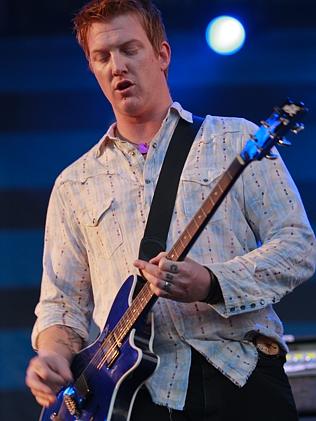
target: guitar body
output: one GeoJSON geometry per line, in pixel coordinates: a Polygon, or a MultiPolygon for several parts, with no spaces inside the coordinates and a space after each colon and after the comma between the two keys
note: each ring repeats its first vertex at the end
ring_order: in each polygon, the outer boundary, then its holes
{"type": "Polygon", "coordinates": [[[130,276],[124,283],[116,297],[103,330],[96,341],[76,355],[72,364],[72,370],[75,382],[67,388],[59,392],[56,403],[41,411],[40,421],[70,421],[74,420],[87,421],[129,421],[133,403],[139,389],[145,381],[154,371],[158,364],[158,357],[152,352],[153,330],[153,318],[150,324],[146,323],[148,312],[144,313],[119,347],[118,355],[113,363],[100,365],[100,360],[104,354],[102,346],[104,340],[117,324],[130,305],[138,277],[130,276]],[[67,403],[67,399],[71,406],[77,406],[78,410],[77,414],[72,414],[67,403]],[[84,372],[84,381],[79,379],[84,372]],[[65,394],[71,397],[65,399],[65,394]]]}

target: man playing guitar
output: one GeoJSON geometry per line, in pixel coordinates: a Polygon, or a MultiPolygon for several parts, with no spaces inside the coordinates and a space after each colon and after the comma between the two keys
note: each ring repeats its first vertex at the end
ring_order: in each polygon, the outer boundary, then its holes
{"type": "MultiPolygon", "coordinates": [[[[33,345],[39,354],[29,363],[26,381],[38,403],[47,408],[56,402],[56,392],[74,380],[70,365],[74,357],[88,342],[91,319],[102,329],[116,295],[126,277],[141,272],[153,294],[159,298],[151,310],[156,324],[152,347],[159,358],[159,365],[137,394],[129,419],[136,421],[192,420],[295,421],[297,416],[291,390],[283,368],[287,348],[282,338],[282,324],[271,306],[313,274],[315,267],[314,236],[295,186],[280,157],[275,161],[265,160],[251,164],[237,181],[184,260],[173,262],[164,251],[148,261],[137,259],[139,243],[142,237],[160,169],[171,137],[180,118],[192,123],[192,114],[171,99],[167,78],[171,55],[160,13],[150,0],[93,0],[78,13],[74,20],[77,38],[86,55],[91,70],[112,107],[115,121],[95,146],[61,173],[53,188],[47,216],[41,297],[36,312],[38,318],[33,331],[33,345]]],[[[182,172],[167,242],[167,250],[175,242],[220,176],[256,129],[255,125],[243,119],[207,116],[195,139],[182,172]]],[[[76,415],[70,418],[55,415],[56,419],[87,419],[76,415]]]]}

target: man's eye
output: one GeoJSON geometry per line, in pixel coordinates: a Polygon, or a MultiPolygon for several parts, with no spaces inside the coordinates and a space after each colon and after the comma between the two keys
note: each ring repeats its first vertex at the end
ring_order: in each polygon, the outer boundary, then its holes
{"type": "Polygon", "coordinates": [[[137,53],[137,49],[135,48],[129,48],[124,51],[126,55],[133,55],[137,53]]]}
{"type": "Polygon", "coordinates": [[[95,56],[94,60],[98,62],[102,62],[101,63],[108,61],[108,57],[109,59],[108,55],[102,55],[104,54],[95,56]]]}

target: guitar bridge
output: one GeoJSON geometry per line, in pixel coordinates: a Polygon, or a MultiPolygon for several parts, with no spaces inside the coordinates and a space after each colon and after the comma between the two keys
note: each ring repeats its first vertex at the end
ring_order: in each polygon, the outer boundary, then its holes
{"type": "MultiPolygon", "coordinates": [[[[84,397],[80,397],[76,390],[71,386],[70,386],[65,389],[63,396],[64,403],[68,411],[75,419],[75,420],[79,420],[81,415],[82,406],[85,400],[85,398],[84,397]]],[[[59,419],[58,417],[57,420],[59,419]]]]}
{"type": "Polygon", "coordinates": [[[77,418],[80,416],[80,412],[78,408],[77,403],[73,397],[68,395],[65,395],[64,398],[64,402],[69,413],[76,418],[77,418]]]}

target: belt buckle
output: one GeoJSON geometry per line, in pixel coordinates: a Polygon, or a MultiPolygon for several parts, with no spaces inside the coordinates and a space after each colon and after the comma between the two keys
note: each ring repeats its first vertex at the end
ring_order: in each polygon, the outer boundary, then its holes
{"type": "Polygon", "coordinates": [[[271,356],[277,356],[281,355],[281,349],[279,345],[276,341],[262,335],[258,335],[254,340],[254,343],[257,349],[263,353],[263,354],[271,356]]]}

